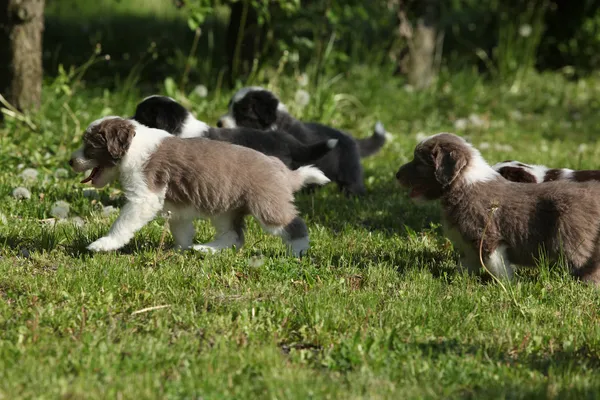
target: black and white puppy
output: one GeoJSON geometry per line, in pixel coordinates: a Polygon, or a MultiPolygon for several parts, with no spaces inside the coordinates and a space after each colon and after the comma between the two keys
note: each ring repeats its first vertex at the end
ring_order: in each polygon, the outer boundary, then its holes
{"type": "Polygon", "coordinates": [[[359,195],[365,192],[363,180],[363,169],[359,159],[377,153],[386,142],[386,133],[382,124],[378,122],[371,137],[364,139],[356,139],[344,132],[318,123],[304,123],[294,118],[287,110],[284,104],[271,92],[258,87],[246,87],[238,91],[229,102],[228,113],[220,118],[217,127],[244,127],[270,131],[282,131],[290,134],[300,141],[306,144],[311,144],[328,139],[338,139],[337,148],[332,151],[315,163],[326,175],[330,179],[336,182],[342,191],[348,194],[359,195]]]}
{"type": "Polygon", "coordinates": [[[132,119],[148,127],[164,130],[172,134],[183,138],[202,137],[231,143],[254,149],[268,155],[277,157],[293,170],[301,166],[313,164],[336,147],[338,140],[334,139],[323,140],[308,145],[301,142],[289,134],[282,132],[266,132],[248,128],[212,128],[205,123],[196,119],[191,112],[178,102],[168,97],[155,95],[145,99],[137,105],[135,113],[132,119]]]}
{"type": "Polygon", "coordinates": [[[582,182],[595,180],[600,182],[600,170],[575,170],[563,168],[551,168],[541,165],[535,165],[527,164],[512,160],[508,160],[500,163],[495,164],[492,168],[498,172],[506,179],[514,182],[531,183],[537,183],[550,182],[560,180],[582,182]]]}

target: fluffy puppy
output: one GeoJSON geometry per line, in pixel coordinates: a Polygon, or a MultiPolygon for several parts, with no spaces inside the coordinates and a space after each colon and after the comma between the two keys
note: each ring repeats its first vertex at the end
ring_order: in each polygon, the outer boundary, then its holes
{"type": "Polygon", "coordinates": [[[162,211],[171,211],[170,227],[176,247],[182,249],[191,248],[202,251],[216,251],[233,246],[240,247],[244,242],[244,216],[252,214],[267,232],[281,237],[294,255],[301,256],[309,247],[308,231],[304,221],[300,218],[294,205],[294,193],[307,184],[326,184],[329,180],[318,169],[307,165],[292,172],[278,159],[241,146],[202,138],[178,138],[162,130],[148,128],[134,121],[115,117],[107,117],[93,122],[85,131],[82,147],[75,152],[68,163],[78,172],[92,169],[91,173],[82,183],[91,181],[94,186],[102,187],[119,176],[126,196],[127,202],[107,235],[90,244],[87,248],[93,251],[107,251],[119,249],[131,240],[135,233],[162,211]],[[217,232],[216,239],[210,243],[193,245],[194,231],[193,219],[200,216],[210,219],[217,232]]]}
{"type": "Polygon", "coordinates": [[[562,257],[566,260],[573,275],[595,283],[600,284],[600,182],[550,182],[537,185],[509,182],[487,164],[478,151],[460,137],[445,132],[426,139],[417,145],[414,152],[414,159],[400,168],[396,176],[402,185],[411,189],[409,197],[430,200],[440,199],[443,212],[443,225],[447,235],[462,253],[461,264],[471,272],[480,269],[479,249],[482,245],[482,258],[486,266],[495,276],[511,278],[513,274],[513,264],[528,266],[534,265],[536,257],[544,250],[553,262],[562,257]]]}
{"type": "Polygon", "coordinates": [[[354,195],[359,195],[365,192],[363,180],[363,169],[359,159],[373,154],[379,151],[386,141],[386,133],[382,124],[378,122],[372,136],[366,139],[356,139],[345,133],[327,126],[315,123],[303,123],[289,114],[286,108],[273,93],[258,87],[246,87],[238,91],[229,102],[228,113],[218,120],[217,126],[233,128],[238,126],[263,130],[275,130],[287,132],[305,144],[311,144],[328,139],[338,139],[338,147],[314,163],[332,180],[336,182],[342,191],[354,195]]]}
{"type": "Polygon", "coordinates": [[[492,168],[501,174],[504,178],[514,182],[533,183],[551,182],[552,181],[563,180],[579,182],[592,181],[600,181],[600,170],[582,170],[560,169],[549,168],[542,165],[530,165],[522,163],[518,161],[510,160],[495,164],[492,168]]]}
{"type": "Polygon", "coordinates": [[[275,131],[270,133],[248,128],[236,128],[232,129],[212,128],[197,119],[181,104],[166,96],[150,96],[138,104],[133,119],[145,126],[164,130],[172,134],[183,138],[198,137],[204,137],[215,140],[223,141],[251,148],[267,155],[274,156],[278,158],[291,169],[296,169],[301,166],[311,164],[332,150],[337,145],[338,139],[322,140],[309,145],[300,142],[292,136],[282,132],[275,131]]]}

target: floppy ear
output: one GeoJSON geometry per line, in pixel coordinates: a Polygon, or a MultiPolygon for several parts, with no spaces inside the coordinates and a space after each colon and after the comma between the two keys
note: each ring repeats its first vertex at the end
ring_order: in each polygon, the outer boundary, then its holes
{"type": "Polygon", "coordinates": [[[134,125],[127,121],[119,118],[117,119],[104,121],[99,127],[99,131],[104,137],[106,141],[107,149],[111,157],[115,160],[119,160],[125,155],[131,144],[131,142],[136,133],[134,125]]]}
{"type": "Polygon", "coordinates": [[[516,182],[527,183],[538,183],[534,175],[529,173],[522,168],[509,166],[499,168],[499,173],[506,179],[510,181],[516,182]]]}
{"type": "Polygon", "coordinates": [[[432,155],[435,171],[435,178],[442,186],[444,188],[450,185],[458,176],[461,170],[466,166],[467,162],[466,157],[457,151],[447,149],[437,146],[432,149],[432,155]]]}
{"type": "Polygon", "coordinates": [[[272,125],[276,122],[277,114],[277,109],[279,101],[273,94],[265,90],[250,92],[245,96],[249,99],[249,104],[253,112],[263,127],[268,127],[272,125]]]}

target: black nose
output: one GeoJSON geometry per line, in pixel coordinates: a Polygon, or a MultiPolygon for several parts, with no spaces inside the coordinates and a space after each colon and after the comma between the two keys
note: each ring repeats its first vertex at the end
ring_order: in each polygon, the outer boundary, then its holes
{"type": "Polygon", "coordinates": [[[73,159],[70,159],[68,163],[69,163],[70,166],[73,166],[73,162],[74,164],[73,159]]]}
{"type": "Polygon", "coordinates": [[[220,120],[218,120],[217,125],[218,128],[222,128],[223,126],[222,121],[220,120]]]}

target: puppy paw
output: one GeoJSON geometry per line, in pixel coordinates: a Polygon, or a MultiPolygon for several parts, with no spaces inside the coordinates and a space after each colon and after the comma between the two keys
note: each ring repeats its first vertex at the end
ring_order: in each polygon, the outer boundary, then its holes
{"type": "Polygon", "coordinates": [[[110,237],[106,236],[99,239],[90,244],[86,249],[96,252],[107,251],[118,250],[123,245],[110,237]]]}
{"type": "Polygon", "coordinates": [[[220,250],[220,249],[213,247],[209,245],[203,244],[192,245],[193,250],[205,253],[214,253],[220,250]]]}

